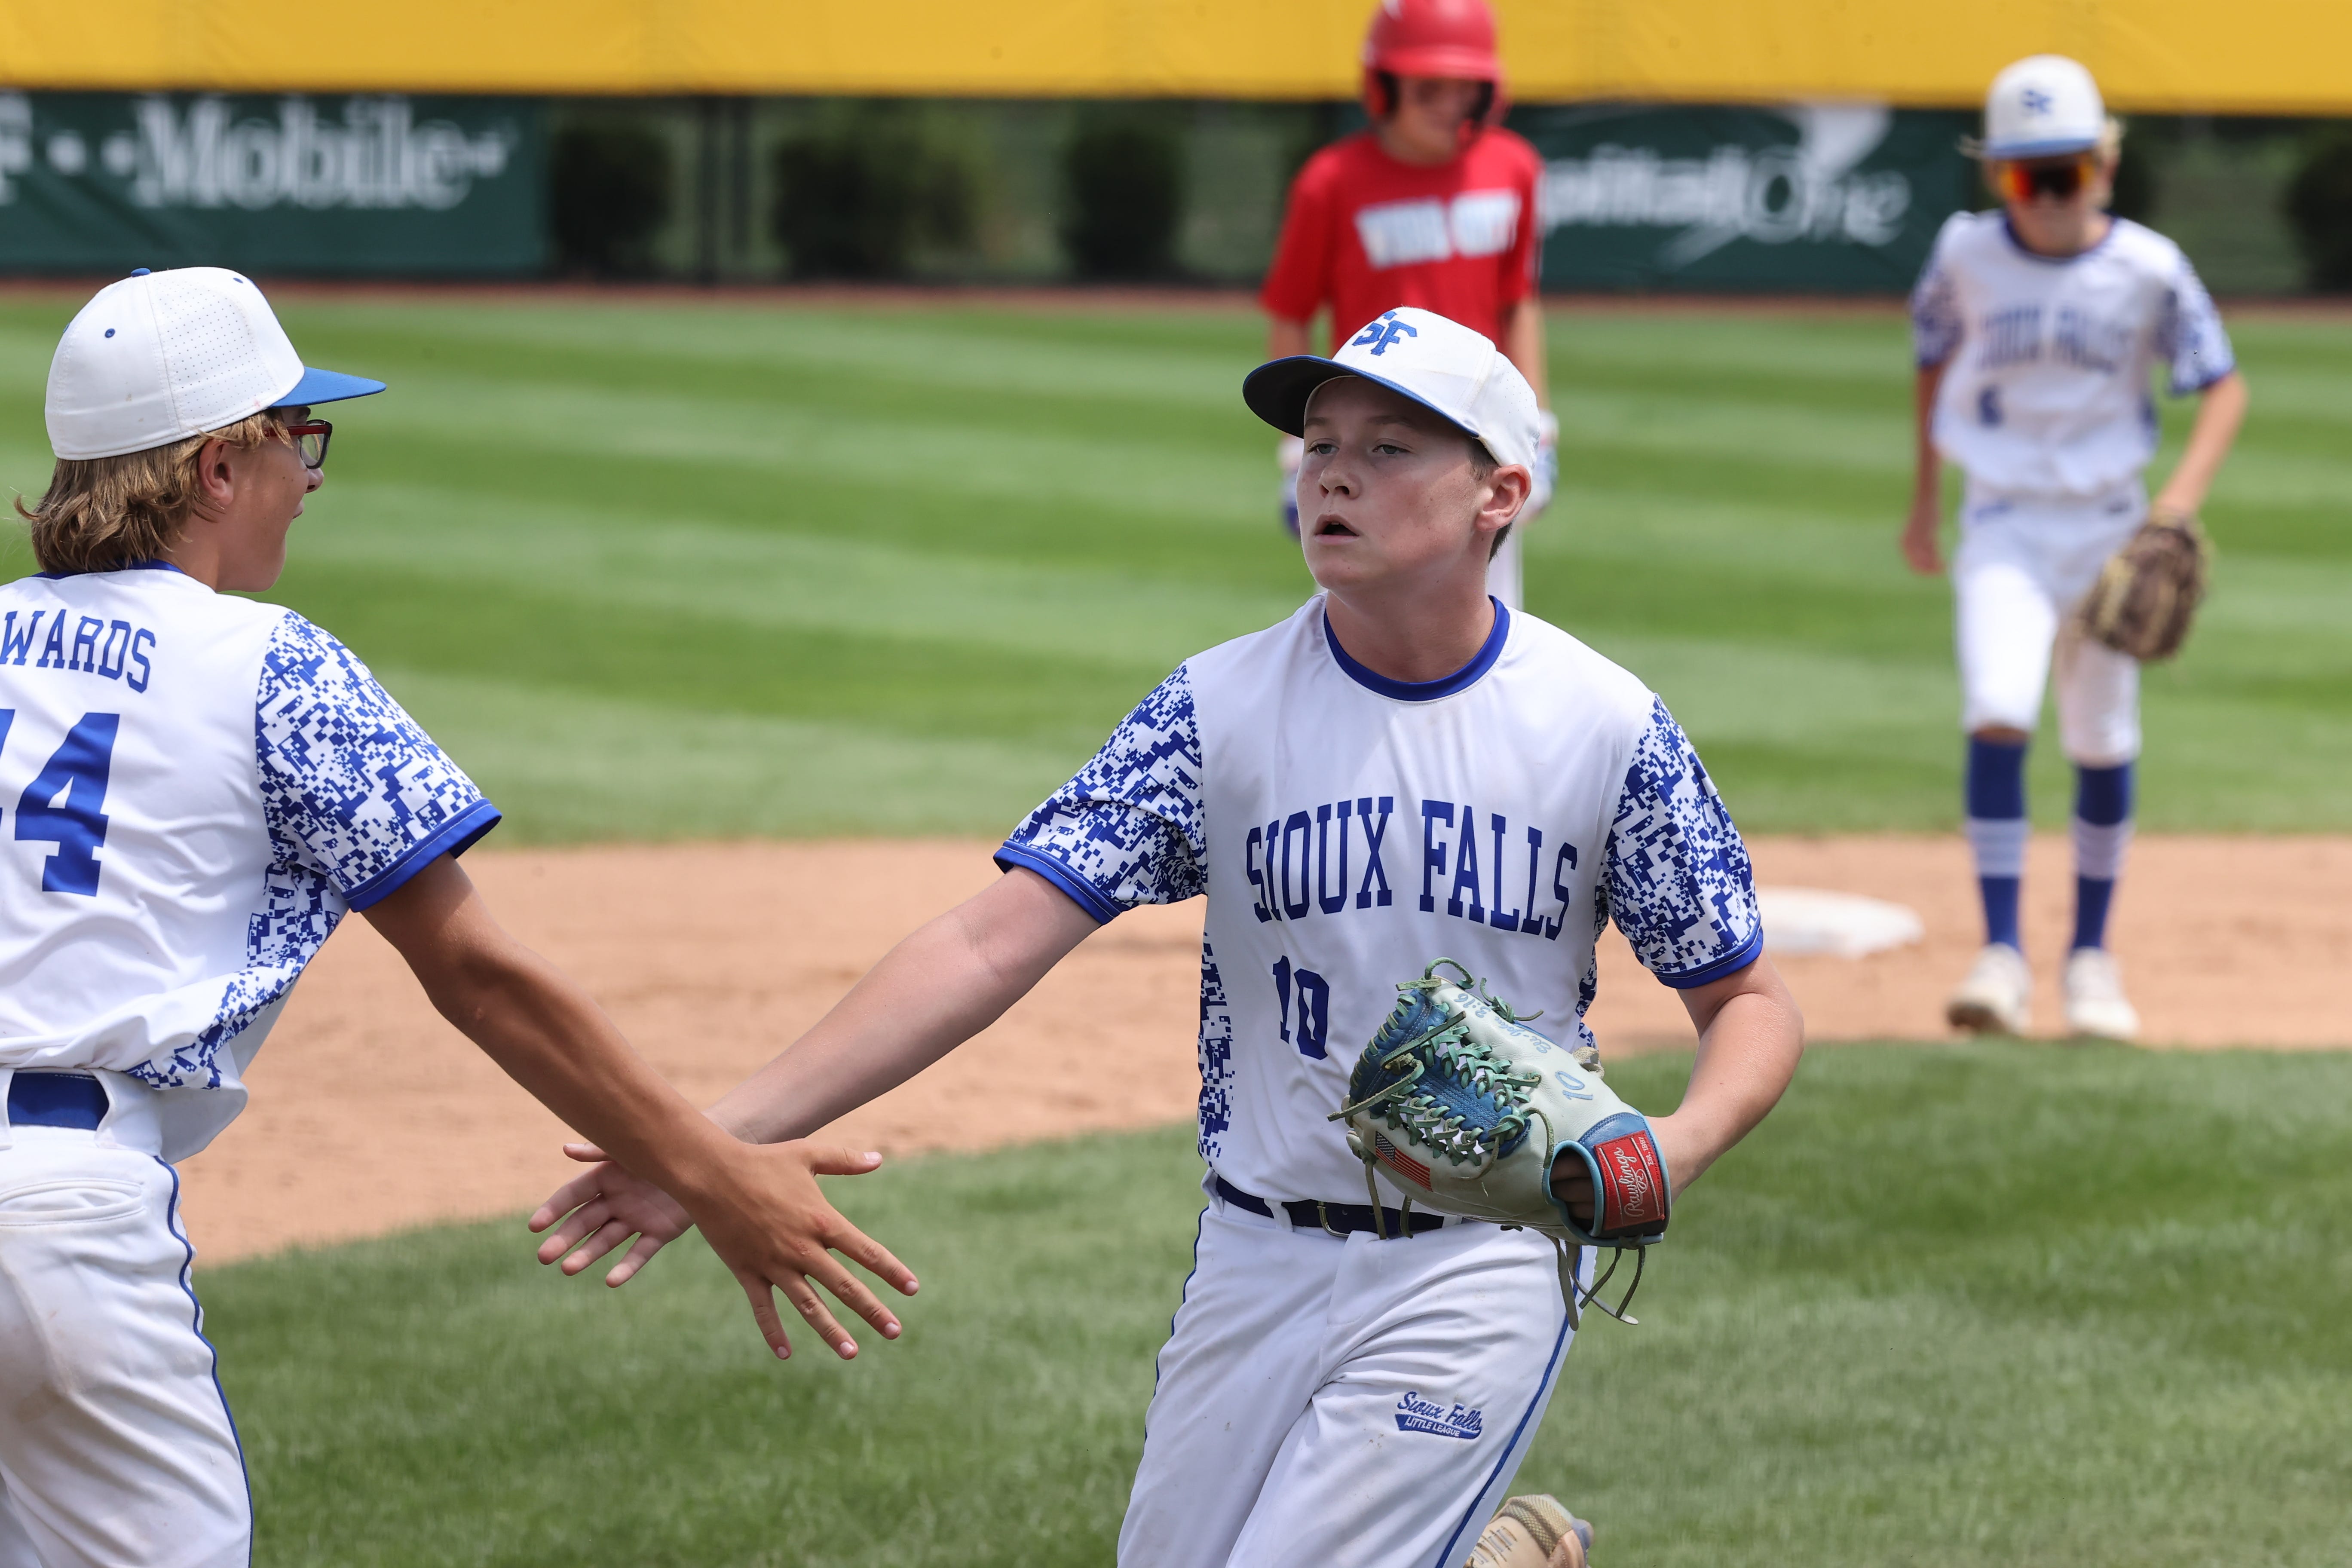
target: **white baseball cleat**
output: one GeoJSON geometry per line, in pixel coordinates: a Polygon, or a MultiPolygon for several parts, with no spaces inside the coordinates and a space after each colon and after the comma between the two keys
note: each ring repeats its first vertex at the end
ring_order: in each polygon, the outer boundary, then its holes
{"type": "Polygon", "coordinates": [[[1589,1522],[1576,1518],[1549,1494],[1528,1494],[1508,1499],[1481,1535],[1463,1568],[1586,1568],[1592,1528],[1589,1522]]]}
{"type": "Polygon", "coordinates": [[[2077,948],[2068,956],[2063,977],[2065,1017],[2070,1033],[2077,1036],[2126,1042],[2136,1039],[2139,1030],[2139,1016],[2126,997],[2113,956],[2102,948],[2077,948]]]}
{"type": "Polygon", "coordinates": [[[1953,1026],[1981,1034],[2023,1035],[2031,1026],[2032,975],[2022,953],[2007,943],[1986,944],[1947,1005],[1947,1019],[1953,1026]]]}

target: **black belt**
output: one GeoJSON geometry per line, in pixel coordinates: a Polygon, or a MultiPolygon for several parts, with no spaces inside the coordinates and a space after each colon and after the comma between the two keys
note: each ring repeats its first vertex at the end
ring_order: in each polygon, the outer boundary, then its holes
{"type": "Polygon", "coordinates": [[[11,1125],[41,1126],[96,1131],[107,1113],[110,1103],[105,1087],[96,1077],[83,1072],[19,1071],[12,1078],[6,1096],[6,1117],[11,1125]]]}
{"type": "MultiPolygon", "coordinates": [[[[1318,1200],[1290,1200],[1280,1205],[1296,1229],[1320,1230],[1339,1237],[1360,1233],[1375,1234],[1392,1238],[1442,1228],[1446,1222],[1442,1215],[1381,1207],[1377,1226],[1371,1205],[1329,1203],[1318,1200]]],[[[1213,1193],[1228,1204],[1271,1219],[1275,1209],[1268,1202],[1233,1186],[1221,1176],[1213,1177],[1213,1193]]]]}

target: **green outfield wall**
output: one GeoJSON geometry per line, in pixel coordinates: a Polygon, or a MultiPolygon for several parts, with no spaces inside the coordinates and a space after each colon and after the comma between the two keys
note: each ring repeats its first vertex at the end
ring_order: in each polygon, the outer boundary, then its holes
{"type": "MultiPolygon", "coordinates": [[[[1254,287],[1273,249],[1288,179],[1312,150],[1363,123],[1349,102],[773,98],[572,99],[421,95],[0,92],[0,274],[80,277],[205,261],[275,277],[438,278],[626,277],[720,282],[858,279],[1034,284],[1094,280],[1254,287]],[[1089,273],[1069,244],[1074,217],[1150,185],[1167,241],[1121,270],[1089,273]],[[845,228],[895,239],[826,256],[811,242],[845,228]],[[1089,187],[1072,174],[1087,145],[1119,149],[1089,187]]],[[[1907,288],[1944,216],[1984,198],[1958,142],[1972,121],[1965,111],[1817,100],[1774,106],[1520,103],[1508,121],[1543,153],[1544,286],[1552,290],[1890,293],[1907,288]]],[[[2330,134],[2326,122],[2145,119],[2131,122],[2119,207],[2179,238],[2217,292],[2293,293],[2309,274],[2284,216],[2284,193],[2330,134]]]]}
{"type": "Polygon", "coordinates": [[[70,274],[215,263],[265,273],[427,276],[538,274],[548,262],[543,107],[528,100],[383,95],[344,97],[0,93],[0,269],[70,274]]]}

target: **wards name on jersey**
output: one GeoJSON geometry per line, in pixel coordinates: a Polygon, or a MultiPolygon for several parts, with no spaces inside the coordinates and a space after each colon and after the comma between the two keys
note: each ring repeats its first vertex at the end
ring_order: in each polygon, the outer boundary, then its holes
{"type": "Polygon", "coordinates": [[[88,673],[120,681],[133,692],[145,692],[152,679],[151,653],[158,642],[153,631],[121,619],[105,619],[59,609],[0,612],[0,665],[88,673]],[[26,616],[20,630],[20,615],[26,616]]]}
{"type": "Polygon", "coordinates": [[[1253,911],[1258,921],[1291,921],[1390,907],[1395,900],[1389,867],[1405,860],[1390,843],[1391,818],[1419,823],[1417,910],[1557,941],[1574,894],[1565,879],[1580,865],[1577,847],[1529,825],[1517,830],[1502,814],[1479,812],[1475,805],[1425,797],[1405,814],[1396,813],[1394,796],[1360,796],[1295,810],[1250,828],[1243,843],[1244,875],[1255,892],[1253,911]]]}

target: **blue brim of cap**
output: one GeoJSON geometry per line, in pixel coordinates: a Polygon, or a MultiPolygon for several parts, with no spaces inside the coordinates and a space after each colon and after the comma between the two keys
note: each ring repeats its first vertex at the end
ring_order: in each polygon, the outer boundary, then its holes
{"type": "Polygon", "coordinates": [[[1281,432],[1297,437],[1302,433],[1305,410],[1314,390],[1330,379],[1356,373],[1324,357],[1307,355],[1288,357],[1265,363],[1247,374],[1242,386],[1244,404],[1260,418],[1281,432]]]}
{"type": "Polygon", "coordinates": [[[279,401],[284,406],[307,406],[365,396],[386,390],[386,384],[376,380],[305,366],[301,378],[279,401]]]}
{"type": "Polygon", "coordinates": [[[1981,155],[1988,160],[2012,161],[2057,156],[2094,150],[2100,144],[2096,136],[2086,139],[2078,137],[2016,143],[1987,143],[1982,147],[1981,155]]]}
{"type": "MultiPolygon", "coordinates": [[[[1315,390],[1332,379],[1352,375],[1384,386],[1455,425],[1454,419],[1409,388],[1362,369],[1317,356],[1293,356],[1263,363],[1245,376],[1243,391],[1245,405],[1264,421],[1285,434],[1301,437],[1307,406],[1315,390]]],[[[1477,432],[1465,432],[1478,439],[1477,432]]]]}

